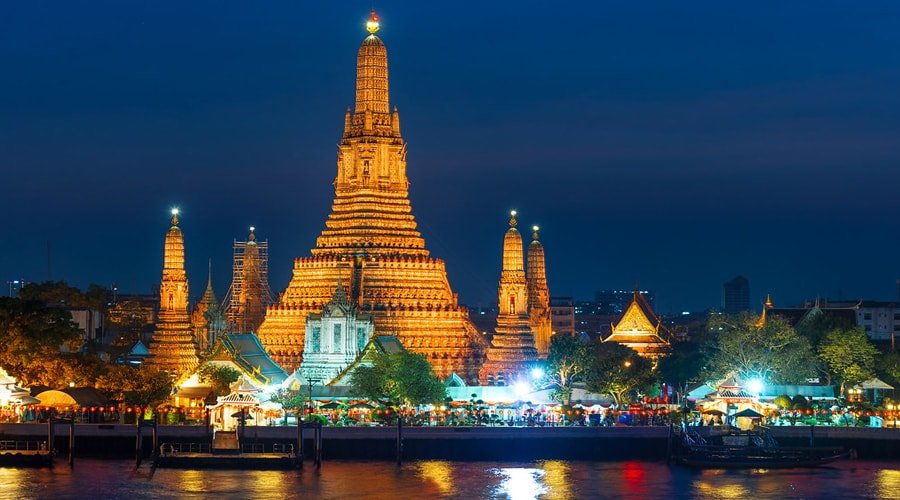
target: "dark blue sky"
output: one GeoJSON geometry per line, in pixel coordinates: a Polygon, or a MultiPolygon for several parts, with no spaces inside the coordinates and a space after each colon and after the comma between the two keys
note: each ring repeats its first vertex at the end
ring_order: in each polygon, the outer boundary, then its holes
{"type": "MultiPolygon", "coordinates": [[[[446,260],[451,282],[465,304],[495,299],[507,210],[517,208],[524,224],[542,225],[552,294],[590,298],[596,289],[641,286],[656,290],[661,311],[717,306],[723,282],[740,273],[749,277],[754,303],[770,291],[781,305],[816,295],[894,299],[900,264],[900,3],[874,0],[865,2],[426,2],[377,2],[389,55],[392,102],[399,107],[408,153],[412,205],[431,252],[446,260]]],[[[145,291],[158,280],[169,206],[181,206],[193,292],[202,293],[208,256],[214,259],[216,291],[222,297],[230,279],[231,242],[254,224],[271,245],[271,285],[277,294],[288,283],[293,258],[308,254],[330,208],[336,153],[346,107],[354,102],[355,57],[371,2],[61,1],[0,2],[0,213],[5,214],[5,236],[0,243],[0,278],[47,279],[47,241],[51,240],[53,277],[80,285],[115,282],[126,291],[145,291]]]]}

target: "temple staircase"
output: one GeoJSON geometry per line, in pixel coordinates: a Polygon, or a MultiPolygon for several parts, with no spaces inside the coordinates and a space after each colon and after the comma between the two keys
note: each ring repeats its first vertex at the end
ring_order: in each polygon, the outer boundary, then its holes
{"type": "Polygon", "coordinates": [[[211,451],[214,454],[240,454],[240,447],[236,431],[217,431],[214,433],[211,451]]]}

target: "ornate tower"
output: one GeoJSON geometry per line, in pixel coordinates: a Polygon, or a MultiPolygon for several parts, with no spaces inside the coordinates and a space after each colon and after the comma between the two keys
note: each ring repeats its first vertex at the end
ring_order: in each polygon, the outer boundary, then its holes
{"type": "Polygon", "coordinates": [[[496,329],[487,353],[487,359],[480,373],[481,382],[488,385],[508,383],[525,371],[527,363],[538,358],[528,312],[529,300],[523,257],[523,244],[521,236],[517,229],[516,212],[512,211],[508,229],[504,237],[502,270],[499,285],[499,309],[496,329]]]}
{"type": "Polygon", "coordinates": [[[528,296],[530,321],[535,340],[535,345],[540,357],[545,358],[549,351],[550,338],[552,334],[552,327],[549,292],[546,275],[544,249],[539,240],[539,226],[533,226],[533,239],[528,248],[526,277],[528,296]]]}
{"type": "Polygon", "coordinates": [[[389,107],[387,51],[382,41],[375,33],[380,29],[374,11],[366,27],[369,33],[360,46],[357,57],[356,106],[345,114],[343,136],[338,146],[335,194],[331,212],[310,256],[295,259],[292,280],[276,305],[269,308],[259,332],[260,339],[273,359],[290,371],[300,365],[304,344],[306,315],[320,312],[331,299],[334,284],[341,280],[348,285],[348,300],[373,317],[376,335],[397,335],[407,350],[424,354],[432,364],[438,376],[445,377],[455,372],[471,382],[477,378],[485,341],[468,319],[468,311],[459,305],[448,281],[443,261],[430,256],[411,211],[406,172],[406,145],[400,133],[399,112],[389,107]]]}
{"type": "Polygon", "coordinates": [[[255,332],[263,321],[265,317],[267,307],[275,302],[268,284],[268,241],[258,242],[255,235],[255,228],[251,226],[247,242],[234,242],[233,277],[231,286],[225,298],[226,310],[226,316],[232,332],[241,334],[255,332]]]}
{"type": "Polygon", "coordinates": [[[164,262],[160,290],[160,306],[157,324],[149,346],[150,355],[144,363],[158,367],[168,372],[176,379],[189,374],[198,365],[198,349],[193,337],[188,310],[188,282],[184,266],[184,240],[182,232],[178,225],[178,209],[172,209],[172,225],[166,234],[164,250],[164,262]]]}
{"type": "Polygon", "coordinates": [[[225,332],[226,322],[223,310],[215,295],[211,280],[211,261],[210,261],[207,287],[201,299],[195,306],[191,315],[191,321],[194,333],[194,338],[202,355],[208,353],[220,336],[225,332]]]}

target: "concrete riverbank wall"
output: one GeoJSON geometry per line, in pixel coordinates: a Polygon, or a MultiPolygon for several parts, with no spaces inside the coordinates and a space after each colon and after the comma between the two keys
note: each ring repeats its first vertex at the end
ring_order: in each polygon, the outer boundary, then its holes
{"type": "MultiPolygon", "coordinates": [[[[665,459],[668,427],[573,427],[549,428],[465,427],[403,427],[404,458],[409,459],[501,460],[573,459],[579,460],[665,459]]],[[[811,436],[815,446],[842,446],[857,450],[859,458],[900,459],[900,429],[840,428],[798,426],[772,428],[772,435],[784,446],[809,446],[811,436]]],[[[324,459],[391,459],[395,457],[397,428],[375,427],[324,427],[323,432],[324,459]]],[[[118,458],[134,456],[136,429],[133,425],[76,424],[75,429],[76,455],[118,458]]],[[[270,448],[273,443],[296,443],[297,427],[263,427],[247,426],[244,435],[244,443],[261,443],[270,448]]],[[[202,426],[159,426],[159,441],[176,443],[209,442],[211,431],[202,426]]],[[[46,440],[47,424],[0,424],[0,440],[46,440]]],[[[67,450],[69,426],[57,425],[55,429],[57,450],[67,450]]],[[[150,429],[144,428],[144,450],[150,452],[150,429]]],[[[306,430],[307,446],[311,445],[312,431],[306,430]]]]}

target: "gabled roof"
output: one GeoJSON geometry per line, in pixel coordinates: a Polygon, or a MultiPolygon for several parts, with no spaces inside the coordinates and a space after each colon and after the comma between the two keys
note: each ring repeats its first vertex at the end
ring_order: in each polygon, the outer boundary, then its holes
{"type": "Polygon", "coordinates": [[[398,337],[390,335],[374,335],[361,351],[355,360],[351,363],[327,384],[329,386],[347,385],[349,381],[349,376],[356,367],[365,364],[371,365],[374,361],[374,358],[382,354],[392,354],[401,352],[405,350],[398,337]]]}
{"type": "Polygon", "coordinates": [[[661,320],[652,309],[644,296],[635,290],[631,303],[622,315],[617,323],[611,324],[612,332],[604,341],[615,341],[626,345],[635,343],[646,344],[659,344],[668,345],[669,341],[661,336],[661,320]]]}
{"type": "Polygon", "coordinates": [[[249,377],[255,382],[261,385],[280,384],[287,378],[287,373],[269,357],[256,335],[252,333],[242,334],[226,333],[219,340],[210,356],[210,360],[232,361],[249,377]]]}

